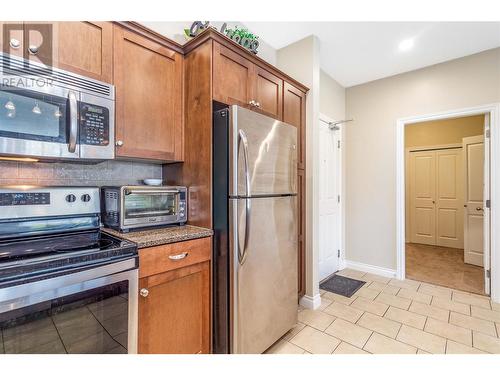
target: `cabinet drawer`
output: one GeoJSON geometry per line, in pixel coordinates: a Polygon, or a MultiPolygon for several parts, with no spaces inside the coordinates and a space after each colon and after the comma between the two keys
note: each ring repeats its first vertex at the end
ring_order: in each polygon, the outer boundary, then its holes
{"type": "Polygon", "coordinates": [[[156,274],[176,269],[209,260],[211,255],[211,237],[198,239],[170,244],[141,249],[139,251],[139,277],[145,277],[156,274]]]}

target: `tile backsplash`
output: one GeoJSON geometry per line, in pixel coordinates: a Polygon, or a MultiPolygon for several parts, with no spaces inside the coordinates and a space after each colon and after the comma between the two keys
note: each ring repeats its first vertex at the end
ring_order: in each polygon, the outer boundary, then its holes
{"type": "Polygon", "coordinates": [[[146,178],[162,178],[162,166],[158,164],[152,164],[127,161],[117,161],[113,160],[104,162],[97,164],[87,164],[66,162],[62,163],[52,163],[38,162],[34,163],[26,162],[20,162],[0,161],[0,185],[21,184],[41,185],[52,186],[56,185],[79,186],[96,186],[113,185],[142,184],[142,180],[146,178]]]}

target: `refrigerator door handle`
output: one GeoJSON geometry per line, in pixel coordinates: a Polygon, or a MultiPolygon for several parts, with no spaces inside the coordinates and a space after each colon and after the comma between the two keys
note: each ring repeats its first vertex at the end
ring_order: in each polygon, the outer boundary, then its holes
{"type": "Polygon", "coordinates": [[[245,190],[245,225],[243,251],[242,253],[240,250],[239,240],[238,243],[238,254],[239,262],[242,266],[245,261],[246,257],[249,238],[250,226],[251,207],[250,190],[250,180],[249,167],[248,160],[249,162],[248,149],[248,141],[245,133],[241,128],[238,133],[241,141],[243,145],[245,176],[246,187],[245,190]]]}

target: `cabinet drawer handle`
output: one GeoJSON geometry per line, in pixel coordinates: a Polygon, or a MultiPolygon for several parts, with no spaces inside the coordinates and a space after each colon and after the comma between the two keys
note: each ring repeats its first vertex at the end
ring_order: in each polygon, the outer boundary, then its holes
{"type": "Polygon", "coordinates": [[[184,252],[179,254],[173,255],[169,255],[169,259],[176,261],[177,260],[181,260],[187,257],[188,256],[188,252],[184,252]]]}
{"type": "Polygon", "coordinates": [[[140,295],[143,297],[147,297],[149,294],[149,290],[145,288],[142,288],[140,291],[140,295]]]}

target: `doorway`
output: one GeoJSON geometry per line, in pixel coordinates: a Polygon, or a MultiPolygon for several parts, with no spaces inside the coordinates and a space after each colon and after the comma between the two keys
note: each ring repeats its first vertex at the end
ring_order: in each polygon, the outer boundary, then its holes
{"type": "Polygon", "coordinates": [[[406,242],[405,249],[407,278],[480,294],[484,294],[483,226],[484,140],[485,115],[470,116],[417,123],[407,126],[405,134],[406,162],[406,242]]]}
{"type": "Polygon", "coordinates": [[[341,149],[342,125],[338,125],[334,127],[328,125],[333,121],[326,116],[320,114],[319,145],[319,247],[318,261],[319,281],[324,280],[340,269],[342,232],[342,219],[341,178],[342,174],[341,149]]]}
{"type": "MultiPolygon", "coordinates": [[[[449,220],[451,216],[462,217],[464,227],[462,256],[464,265],[466,251],[482,254],[483,264],[478,266],[483,277],[482,294],[491,294],[492,301],[500,301],[499,252],[498,232],[500,207],[491,203],[500,199],[500,187],[497,170],[500,159],[500,149],[496,146],[500,139],[499,119],[500,105],[494,104],[485,106],[401,119],[397,121],[397,182],[396,186],[397,232],[397,277],[402,280],[409,276],[407,266],[407,241],[411,243],[411,236],[408,232],[407,219],[410,214],[408,205],[411,200],[407,182],[410,159],[406,154],[412,151],[435,151],[420,160],[420,169],[427,174],[427,193],[432,194],[434,189],[435,207],[431,208],[424,205],[420,208],[417,217],[413,214],[417,224],[417,233],[423,237],[427,234],[428,244],[416,244],[417,247],[439,247],[444,251],[452,248],[438,242],[438,237],[449,237],[460,244],[458,225],[454,225],[456,237],[450,236],[453,220],[449,220]],[[462,139],[462,142],[442,143],[423,150],[405,150],[405,136],[409,127],[431,121],[447,120],[481,115],[484,119],[483,126],[482,145],[475,139],[462,139]],[[461,162],[459,156],[447,155],[437,162],[440,150],[451,150],[455,148],[467,149],[470,145],[474,145],[467,155],[462,152],[462,178],[463,184],[462,213],[458,213],[459,207],[453,208],[437,203],[440,198],[451,198],[449,187],[444,179],[442,193],[438,187],[432,187],[434,181],[443,177],[436,170],[436,163],[441,162],[442,169],[447,163],[450,172],[450,165],[461,162]],[[424,214],[441,221],[441,230],[427,220],[427,227],[422,225],[424,214]],[[466,174],[479,171],[475,164],[481,154],[483,176],[466,174]],[[482,195],[480,199],[481,203],[476,202],[478,187],[482,195]],[[436,213],[441,207],[442,213],[436,213]],[[468,215],[476,217],[470,219],[468,215]],[[481,180],[478,185],[477,178],[481,180]]],[[[426,186],[424,181],[419,188],[419,199],[424,197],[422,186],[426,186]]],[[[416,197],[413,193],[413,203],[415,208],[422,202],[415,202],[416,197]]],[[[455,199],[460,201],[458,188],[455,189],[455,199]]],[[[417,256],[421,257],[426,254],[420,250],[417,256]]],[[[410,257],[412,249],[408,245],[408,253],[410,257]]],[[[459,171],[454,178],[460,178],[459,171]]],[[[436,249],[427,249],[429,253],[436,249]]],[[[432,259],[426,263],[432,264],[432,259]]],[[[447,178],[451,179],[448,172],[447,178]]]]}

